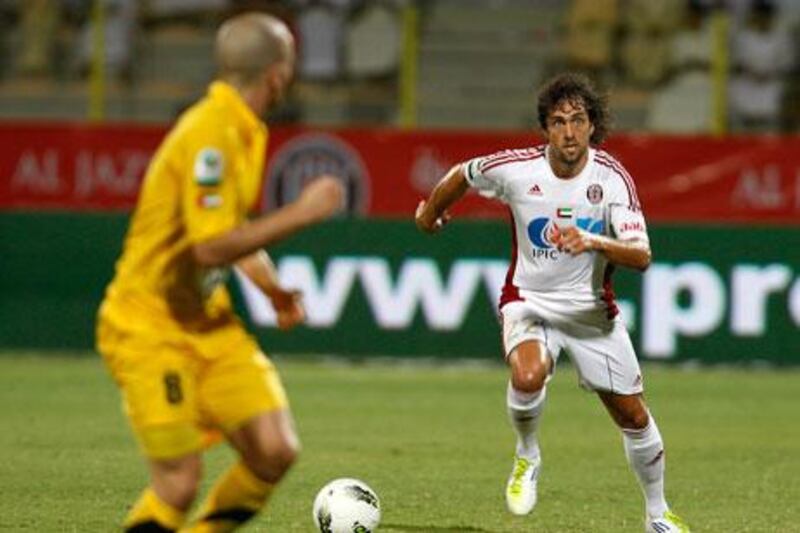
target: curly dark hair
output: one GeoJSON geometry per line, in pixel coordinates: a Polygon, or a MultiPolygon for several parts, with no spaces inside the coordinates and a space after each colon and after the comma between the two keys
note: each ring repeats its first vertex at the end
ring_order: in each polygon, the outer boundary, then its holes
{"type": "Polygon", "coordinates": [[[602,143],[609,133],[611,126],[611,119],[606,95],[596,89],[592,82],[585,75],[574,73],[565,73],[556,76],[545,82],[539,90],[537,110],[539,123],[542,129],[547,130],[547,116],[565,100],[574,104],[581,103],[585,108],[591,122],[594,127],[594,131],[590,139],[591,145],[598,145],[602,143]]]}

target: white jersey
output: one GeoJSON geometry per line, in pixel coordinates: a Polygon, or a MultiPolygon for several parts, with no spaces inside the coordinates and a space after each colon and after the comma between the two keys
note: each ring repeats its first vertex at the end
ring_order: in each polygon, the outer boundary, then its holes
{"type": "Polygon", "coordinates": [[[543,320],[554,324],[575,322],[589,325],[608,326],[618,314],[611,282],[613,267],[603,253],[589,252],[575,256],[557,250],[550,238],[555,227],[575,226],[590,232],[624,240],[635,238],[648,240],[646,226],[632,178],[617,160],[602,150],[589,149],[588,161],[581,173],[570,179],[562,179],[555,176],[548,161],[547,146],[533,148],[502,151],[489,156],[476,158],[464,163],[464,173],[470,185],[486,196],[495,198],[509,205],[513,224],[511,261],[501,297],[500,308],[509,302],[524,300],[533,304],[543,320]]]}

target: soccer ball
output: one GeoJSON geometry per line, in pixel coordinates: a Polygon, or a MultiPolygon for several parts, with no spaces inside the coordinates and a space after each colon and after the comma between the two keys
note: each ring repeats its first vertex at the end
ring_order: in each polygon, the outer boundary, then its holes
{"type": "Polygon", "coordinates": [[[356,479],[348,478],[340,478],[327,483],[318,493],[313,503],[313,519],[319,533],[371,533],[376,531],[381,516],[380,503],[377,494],[364,482],[356,479]]]}

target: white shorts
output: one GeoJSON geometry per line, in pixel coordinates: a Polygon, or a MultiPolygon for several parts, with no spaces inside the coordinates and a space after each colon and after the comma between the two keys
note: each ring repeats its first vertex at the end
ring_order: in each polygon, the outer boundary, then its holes
{"type": "Polygon", "coordinates": [[[532,304],[525,301],[507,303],[502,309],[503,341],[506,358],[521,343],[527,341],[540,341],[545,347],[555,363],[562,349],[566,352],[577,369],[581,386],[593,390],[605,391],[626,395],[642,393],[643,389],[641,370],[628,333],[622,321],[616,320],[610,323],[607,328],[567,323],[556,326],[540,318],[532,304]]]}

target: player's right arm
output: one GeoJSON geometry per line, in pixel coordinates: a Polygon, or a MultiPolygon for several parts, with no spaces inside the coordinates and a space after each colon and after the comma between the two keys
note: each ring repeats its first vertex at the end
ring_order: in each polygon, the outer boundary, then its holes
{"type": "Polygon", "coordinates": [[[236,266],[238,270],[250,279],[270,300],[273,307],[276,312],[279,329],[288,330],[303,322],[306,317],[305,311],[302,301],[302,293],[297,290],[284,288],[281,284],[276,267],[265,250],[260,250],[255,253],[248,255],[237,261],[236,266]]]}
{"type": "Polygon", "coordinates": [[[249,221],[219,235],[195,242],[191,248],[195,261],[202,267],[217,267],[230,265],[238,260],[263,248],[272,245],[309,226],[328,218],[340,210],[343,204],[344,190],[339,181],[331,176],[322,176],[307,186],[295,201],[269,213],[249,221]]]}
{"type": "Polygon", "coordinates": [[[507,201],[505,189],[505,184],[507,177],[500,168],[503,163],[512,161],[518,156],[512,151],[502,151],[488,156],[475,158],[456,165],[439,181],[432,191],[428,199],[421,201],[417,208],[415,219],[418,228],[427,233],[437,233],[450,219],[448,209],[466,193],[469,188],[475,188],[482,196],[507,201]]]}
{"type": "Polygon", "coordinates": [[[428,199],[420,202],[416,210],[415,221],[419,229],[427,233],[436,233],[449,221],[450,217],[447,211],[450,207],[465,194],[469,187],[462,164],[452,167],[449,172],[442,177],[432,191],[428,199]]]}

